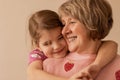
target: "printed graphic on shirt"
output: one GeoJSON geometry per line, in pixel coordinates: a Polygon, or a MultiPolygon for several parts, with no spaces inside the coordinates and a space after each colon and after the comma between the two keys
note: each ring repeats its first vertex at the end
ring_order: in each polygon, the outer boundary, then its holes
{"type": "Polygon", "coordinates": [[[116,79],[116,80],[120,80],[120,70],[119,70],[115,73],[116,79]]]}

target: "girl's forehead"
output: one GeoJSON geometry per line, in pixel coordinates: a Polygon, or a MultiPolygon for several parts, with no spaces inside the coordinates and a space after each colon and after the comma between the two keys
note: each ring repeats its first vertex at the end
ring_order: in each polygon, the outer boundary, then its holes
{"type": "Polygon", "coordinates": [[[42,39],[43,42],[47,40],[52,40],[58,38],[59,35],[60,37],[62,30],[62,28],[60,27],[56,27],[58,28],[49,29],[51,30],[42,30],[41,33],[40,42],[42,39]]]}
{"type": "MultiPolygon", "coordinates": [[[[51,29],[43,29],[43,30],[42,29],[40,33],[41,33],[41,35],[44,35],[44,34],[49,34],[49,35],[52,35],[52,33],[60,33],[62,31],[62,27],[55,27],[55,28],[51,28],[51,29]],[[50,33],[51,33],[51,34],[50,33]]],[[[55,35],[55,34],[54,34],[55,35]]]]}

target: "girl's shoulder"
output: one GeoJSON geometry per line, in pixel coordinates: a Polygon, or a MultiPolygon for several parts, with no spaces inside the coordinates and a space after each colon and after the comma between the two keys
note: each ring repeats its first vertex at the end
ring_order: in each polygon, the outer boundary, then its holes
{"type": "Polygon", "coordinates": [[[32,61],[40,60],[44,61],[47,57],[45,56],[43,52],[38,49],[36,49],[32,51],[29,53],[29,63],[34,62],[32,61]]]}

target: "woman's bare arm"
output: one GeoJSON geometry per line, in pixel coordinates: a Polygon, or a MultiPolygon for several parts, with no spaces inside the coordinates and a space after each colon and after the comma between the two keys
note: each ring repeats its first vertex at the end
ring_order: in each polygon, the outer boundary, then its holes
{"type": "Polygon", "coordinates": [[[48,73],[42,70],[42,61],[38,60],[35,61],[29,64],[27,71],[27,80],[68,80],[65,78],[59,77],[48,73]]]}
{"type": "Polygon", "coordinates": [[[84,78],[94,80],[97,75],[102,69],[103,68],[115,58],[117,54],[117,50],[118,46],[116,42],[112,41],[103,41],[101,47],[100,47],[96,58],[95,61],[80,71],[73,76],[74,77],[83,79],[84,78]]]}

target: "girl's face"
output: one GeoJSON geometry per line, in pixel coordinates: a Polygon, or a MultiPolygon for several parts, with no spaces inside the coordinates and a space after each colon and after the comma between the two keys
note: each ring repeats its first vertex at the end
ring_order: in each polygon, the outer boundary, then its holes
{"type": "Polygon", "coordinates": [[[47,57],[49,57],[60,58],[65,56],[68,50],[67,45],[65,39],[64,39],[62,34],[61,33],[62,28],[60,27],[55,28],[50,30],[42,30],[41,33],[42,37],[41,35],[39,42],[39,46],[40,50],[44,52],[47,57]]]}
{"type": "Polygon", "coordinates": [[[61,20],[62,18],[62,22],[64,26],[64,27],[62,31],[62,33],[64,36],[67,42],[68,46],[70,52],[78,52],[78,53],[82,51],[87,50],[88,47],[86,46],[89,45],[89,41],[90,41],[88,34],[88,32],[86,28],[83,24],[81,24],[79,20],[72,18],[74,17],[68,16],[64,15],[66,16],[62,16],[61,20]]]}

